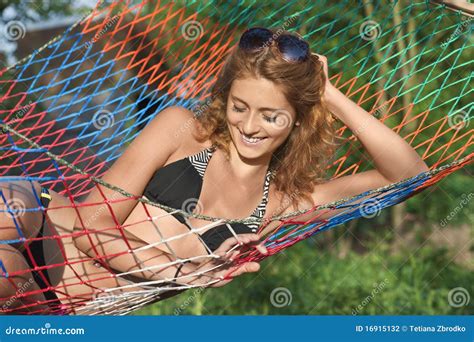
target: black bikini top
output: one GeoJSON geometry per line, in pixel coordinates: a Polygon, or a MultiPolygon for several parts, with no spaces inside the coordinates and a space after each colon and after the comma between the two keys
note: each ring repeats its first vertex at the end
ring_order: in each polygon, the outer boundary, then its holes
{"type": "MultiPolygon", "coordinates": [[[[194,208],[195,205],[188,205],[190,201],[196,201],[200,197],[203,181],[204,174],[210,159],[215,149],[214,145],[195,154],[169,164],[157,170],[145,188],[143,195],[148,199],[158,203],[190,213],[194,208]]],[[[237,234],[256,233],[259,225],[256,223],[245,224],[241,223],[233,223],[231,224],[223,224],[209,229],[202,234],[198,234],[205,245],[210,251],[214,251],[227,239],[237,234]]],[[[263,194],[261,202],[250,216],[260,219],[264,216],[268,202],[269,186],[273,174],[269,169],[266,174],[263,190],[263,194]]],[[[179,221],[191,229],[184,217],[179,212],[172,215],[179,221]]]]}

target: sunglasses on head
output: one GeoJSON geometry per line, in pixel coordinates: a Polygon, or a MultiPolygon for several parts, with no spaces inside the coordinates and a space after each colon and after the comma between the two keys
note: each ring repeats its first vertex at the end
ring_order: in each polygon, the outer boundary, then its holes
{"type": "Polygon", "coordinates": [[[274,34],[271,30],[264,28],[257,27],[255,28],[251,28],[244,32],[241,37],[239,43],[239,48],[247,52],[258,52],[271,45],[274,41],[282,58],[288,62],[304,62],[310,57],[310,51],[308,43],[300,37],[295,35],[285,34],[280,35],[274,39],[274,34]]]}

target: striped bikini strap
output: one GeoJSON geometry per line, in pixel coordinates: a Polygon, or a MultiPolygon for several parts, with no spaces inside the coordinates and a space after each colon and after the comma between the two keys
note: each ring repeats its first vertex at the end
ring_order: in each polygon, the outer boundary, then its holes
{"type": "Polygon", "coordinates": [[[268,204],[269,190],[270,185],[271,181],[274,176],[274,171],[270,170],[268,170],[266,174],[263,190],[263,192],[262,199],[260,203],[252,214],[251,216],[259,218],[263,218],[265,214],[267,205],[268,204]]]}
{"type": "Polygon", "coordinates": [[[212,155],[215,150],[215,146],[214,145],[201,151],[195,154],[188,157],[189,160],[199,174],[200,174],[201,178],[203,178],[208,164],[210,159],[211,159],[212,155]]]}

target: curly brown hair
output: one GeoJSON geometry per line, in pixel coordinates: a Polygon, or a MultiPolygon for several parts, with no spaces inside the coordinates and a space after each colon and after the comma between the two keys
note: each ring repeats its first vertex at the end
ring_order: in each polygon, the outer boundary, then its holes
{"type": "Polygon", "coordinates": [[[314,205],[311,195],[313,187],[323,180],[328,160],[333,156],[335,131],[332,117],[323,99],[324,90],[326,79],[323,69],[323,65],[316,54],[312,54],[306,61],[299,63],[289,63],[279,56],[276,45],[272,44],[258,53],[248,53],[238,48],[232,50],[218,76],[211,93],[211,99],[198,116],[200,126],[201,136],[197,138],[202,141],[209,140],[228,155],[231,138],[227,124],[226,107],[230,89],[233,81],[249,77],[258,78],[264,78],[280,85],[289,104],[294,107],[296,114],[296,121],[300,122],[300,126],[294,126],[287,139],[273,154],[269,167],[275,171],[273,179],[276,189],[289,197],[292,203],[297,210],[301,199],[307,200],[314,205]]]}

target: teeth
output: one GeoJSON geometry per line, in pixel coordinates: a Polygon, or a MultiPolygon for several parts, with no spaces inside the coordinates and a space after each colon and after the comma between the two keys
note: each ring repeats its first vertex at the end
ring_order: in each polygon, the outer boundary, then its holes
{"type": "Polygon", "coordinates": [[[243,139],[248,142],[251,143],[255,143],[263,139],[264,138],[251,138],[244,135],[242,135],[243,139]]]}

